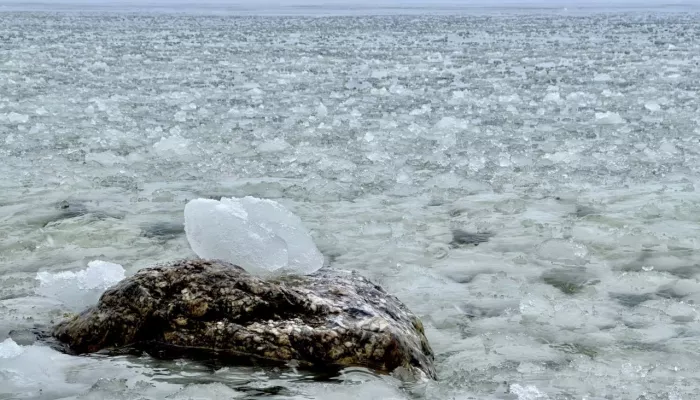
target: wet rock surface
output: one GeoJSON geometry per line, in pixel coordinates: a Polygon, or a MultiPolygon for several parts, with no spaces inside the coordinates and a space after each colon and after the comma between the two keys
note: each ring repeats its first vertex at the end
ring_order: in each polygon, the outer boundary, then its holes
{"type": "Polygon", "coordinates": [[[325,268],[309,276],[288,276],[267,280],[262,280],[229,263],[204,260],[185,260],[142,270],[106,291],[97,304],[71,319],[59,323],[51,332],[69,351],[76,354],[133,350],[144,351],[156,357],[202,357],[236,363],[292,363],[301,367],[325,369],[355,366],[368,368],[381,373],[393,373],[401,378],[436,378],[432,351],[425,336],[421,322],[399,300],[357,273],[325,268]]]}

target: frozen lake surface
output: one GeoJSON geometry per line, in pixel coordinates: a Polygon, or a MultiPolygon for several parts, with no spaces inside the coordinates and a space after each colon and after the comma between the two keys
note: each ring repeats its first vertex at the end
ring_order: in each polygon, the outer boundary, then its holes
{"type": "Polygon", "coordinates": [[[519,14],[494,16],[246,17],[175,14],[0,12],[0,398],[62,399],[331,399],[692,399],[700,397],[700,241],[700,17],[694,13],[519,14]],[[320,380],[301,371],[226,367],[186,361],[160,361],[145,357],[70,357],[33,343],[27,330],[88,306],[122,271],[108,263],[122,264],[127,275],[153,263],[194,256],[183,231],[183,210],[188,199],[249,196],[275,199],[301,217],[327,261],[334,267],[356,269],[394,293],[422,319],[437,357],[438,383],[406,385],[354,369],[332,380],[320,380]]]}

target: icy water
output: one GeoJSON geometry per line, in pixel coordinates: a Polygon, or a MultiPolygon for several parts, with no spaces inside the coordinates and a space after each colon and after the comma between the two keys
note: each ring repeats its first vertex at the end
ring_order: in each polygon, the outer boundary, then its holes
{"type": "Polygon", "coordinates": [[[564,13],[487,16],[242,17],[112,13],[7,13],[0,13],[0,342],[0,365],[0,399],[190,399],[692,399],[700,397],[700,259],[698,235],[700,230],[700,17],[694,13],[611,13],[569,16],[564,13]],[[303,219],[328,262],[334,267],[357,269],[395,294],[423,319],[436,359],[440,381],[409,385],[354,369],[328,381],[298,371],[224,367],[184,361],[165,362],[145,357],[70,357],[33,343],[27,330],[88,306],[113,276],[84,273],[89,261],[98,260],[123,264],[127,275],[153,263],[194,256],[183,233],[183,208],[190,198],[249,195],[278,200],[303,219]],[[63,270],[77,273],[40,289],[37,272],[50,276],[63,270]]]}

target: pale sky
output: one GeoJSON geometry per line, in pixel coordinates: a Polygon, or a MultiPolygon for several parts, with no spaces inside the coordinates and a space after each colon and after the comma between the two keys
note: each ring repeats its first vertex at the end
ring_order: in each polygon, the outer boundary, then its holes
{"type": "Polygon", "coordinates": [[[36,3],[51,4],[61,3],[66,4],[84,4],[98,5],[102,4],[153,5],[190,5],[194,4],[229,5],[252,5],[261,4],[278,6],[295,5],[326,5],[330,6],[345,5],[349,6],[356,5],[414,5],[429,6],[433,4],[448,4],[458,6],[483,6],[490,5],[495,6],[510,5],[514,6],[523,5],[569,6],[601,6],[614,4],[636,6],[669,5],[677,4],[700,5],[700,0],[276,0],[147,0],[0,0],[0,4],[36,3]]]}
{"type": "Polygon", "coordinates": [[[0,10],[19,8],[40,8],[44,9],[63,8],[77,9],[110,8],[116,9],[129,8],[145,9],[152,8],[185,9],[206,9],[219,8],[223,9],[270,10],[278,10],[308,7],[322,9],[372,10],[386,8],[416,8],[430,10],[448,9],[497,8],[507,7],[520,8],[577,9],[639,8],[666,8],[670,6],[695,9],[700,9],[700,0],[0,0],[0,10]]]}

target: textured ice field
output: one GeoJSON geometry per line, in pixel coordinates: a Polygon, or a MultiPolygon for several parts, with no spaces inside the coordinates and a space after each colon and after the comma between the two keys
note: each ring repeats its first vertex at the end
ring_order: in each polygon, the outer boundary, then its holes
{"type": "Polygon", "coordinates": [[[0,13],[0,398],[247,399],[692,399],[700,397],[700,252],[700,197],[697,190],[700,167],[700,17],[696,14],[646,14],[380,17],[274,18],[165,14],[0,13]],[[301,371],[248,369],[137,357],[70,357],[33,344],[27,329],[88,305],[103,285],[121,274],[119,267],[91,260],[121,264],[128,274],[155,262],[193,256],[183,233],[183,210],[188,199],[249,196],[276,199],[301,218],[329,263],[337,268],[356,268],[398,296],[422,318],[436,355],[440,382],[406,386],[356,370],[332,381],[315,381],[301,371]]]}

